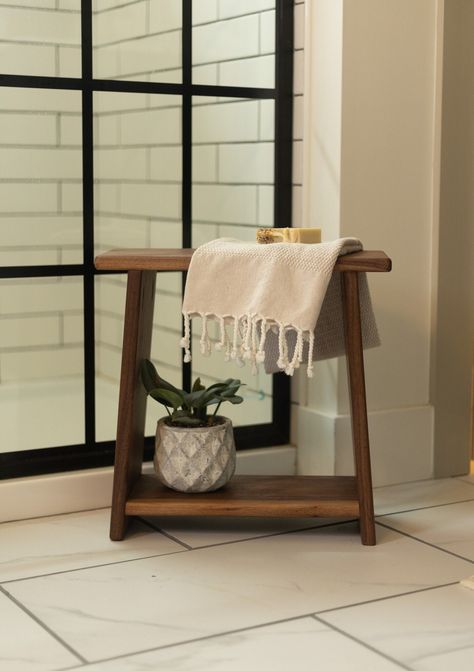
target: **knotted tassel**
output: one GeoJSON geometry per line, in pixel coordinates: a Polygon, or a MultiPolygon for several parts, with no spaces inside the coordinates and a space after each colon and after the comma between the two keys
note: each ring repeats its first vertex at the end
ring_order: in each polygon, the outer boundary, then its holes
{"type": "Polygon", "coordinates": [[[294,372],[299,366],[302,357],[303,337],[303,332],[301,329],[297,329],[297,338],[293,355],[292,359],[288,366],[286,367],[285,371],[288,375],[293,376],[294,372]]]}
{"type": "Polygon", "coordinates": [[[314,371],[313,362],[314,337],[314,331],[311,330],[309,333],[309,341],[308,354],[307,375],[308,379],[313,377],[313,369],[314,371]]]}
{"type": "Polygon", "coordinates": [[[234,318],[234,330],[233,335],[232,348],[230,354],[230,358],[235,360],[236,358],[237,360],[237,345],[239,326],[239,319],[236,315],[234,318]]]}
{"type": "Polygon", "coordinates": [[[211,351],[211,345],[207,329],[207,315],[203,313],[201,316],[202,318],[202,330],[200,342],[201,354],[204,356],[209,356],[211,351]]]}
{"type": "Polygon", "coordinates": [[[184,335],[181,341],[181,347],[185,350],[183,360],[185,363],[189,363],[191,361],[190,342],[190,318],[188,313],[184,313],[184,335]]]}
{"type": "Polygon", "coordinates": [[[279,348],[279,356],[277,364],[280,369],[286,369],[288,365],[287,350],[286,344],[285,327],[283,324],[279,323],[279,336],[278,340],[279,348]]]}
{"type": "Polygon", "coordinates": [[[250,350],[251,339],[252,335],[252,319],[250,313],[246,317],[246,325],[245,330],[242,347],[242,357],[247,360],[252,358],[252,354],[250,350]]]}
{"type": "Polygon", "coordinates": [[[256,354],[256,359],[257,363],[263,363],[265,359],[265,352],[264,350],[267,332],[267,327],[266,318],[262,318],[260,325],[260,341],[258,346],[258,350],[256,354]]]}
{"type": "Polygon", "coordinates": [[[226,337],[225,322],[223,317],[219,317],[220,329],[220,341],[215,344],[215,349],[216,351],[220,351],[224,349],[226,345],[226,337]]]}

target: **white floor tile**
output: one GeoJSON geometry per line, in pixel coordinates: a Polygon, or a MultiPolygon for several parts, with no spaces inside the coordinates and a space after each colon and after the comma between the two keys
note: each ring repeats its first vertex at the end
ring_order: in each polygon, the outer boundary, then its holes
{"type": "Polygon", "coordinates": [[[323,615],[322,618],[417,671],[471,671],[474,667],[474,591],[456,585],[351,608],[323,615]]]}
{"type": "Polygon", "coordinates": [[[474,499],[474,487],[456,478],[445,478],[424,481],[420,481],[378,488],[374,489],[374,498],[375,510],[377,515],[454,502],[474,499]]]}
{"type": "Polygon", "coordinates": [[[474,474],[467,474],[469,475],[462,476],[456,479],[463,481],[473,484],[474,484],[474,474]]]}
{"type": "Polygon", "coordinates": [[[145,669],[164,669],[176,671],[207,671],[212,668],[221,671],[287,671],[291,669],[298,671],[314,671],[319,668],[328,671],[397,671],[400,667],[312,618],[303,618],[195,642],[162,650],[148,652],[125,658],[94,664],[88,667],[88,671],[141,671],[145,669]]]}
{"type": "Polygon", "coordinates": [[[466,558],[474,561],[474,501],[463,503],[456,503],[451,505],[386,516],[381,520],[385,524],[466,558]]]}
{"type": "Polygon", "coordinates": [[[109,540],[109,526],[110,510],[92,511],[0,524],[0,581],[4,581],[35,576],[50,573],[160,554],[182,551],[183,547],[138,521],[133,521],[126,542],[116,543],[109,540]]]}
{"type": "Polygon", "coordinates": [[[77,650],[92,661],[141,651],[155,647],[260,624],[457,580],[468,574],[473,566],[464,560],[456,558],[382,527],[377,528],[378,546],[361,546],[355,523],[260,539],[26,580],[9,584],[8,590],[77,650]]]}
{"type": "Polygon", "coordinates": [[[0,668],[4,671],[51,671],[78,664],[80,660],[67,649],[6,596],[0,592],[0,668]]]}
{"type": "Polygon", "coordinates": [[[168,533],[192,547],[197,548],[220,543],[232,542],[261,537],[288,531],[327,525],[335,521],[327,518],[279,519],[272,518],[198,517],[194,518],[151,518],[149,520],[168,533]]]}

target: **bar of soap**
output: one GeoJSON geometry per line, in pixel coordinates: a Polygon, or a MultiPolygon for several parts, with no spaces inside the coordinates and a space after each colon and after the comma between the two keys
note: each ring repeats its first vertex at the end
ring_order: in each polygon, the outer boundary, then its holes
{"type": "Polygon", "coordinates": [[[257,230],[257,242],[263,244],[283,242],[300,243],[312,244],[321,242],[321,229],[317,228],[262,228],[257,230]]]}

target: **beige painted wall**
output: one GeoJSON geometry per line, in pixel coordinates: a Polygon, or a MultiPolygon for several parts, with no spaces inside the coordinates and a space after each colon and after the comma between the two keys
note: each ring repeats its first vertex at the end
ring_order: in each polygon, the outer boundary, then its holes
{"type": "Polygon", "coordinates": [[[436,310],[434,323],[435,347],[433,351],[432,372],[432,396],[435,409],[434,466],[436,475],[441,476],[465,472],[470,450],[472,365],[474,330],[474,2],[470,0],[446,0],[444,10],[444,57],[442,111],[438,277],[437,289],[435,294],[436,310]]]}
{"type": "MultiPolygon", "coordinates": [[[[360,236],[367,248],[383,248],[393,258],[393,273],[369,278],[383,346],[366,354],[369,417],[375,484],[379,484],[429,478],[433,473],[433,438],[434,412],[432,386],[433,329],[436,285],[439,187],[440,77],[442,34],[442,1],[428,0],[342,0],[342,15],[328,13],[330,0],[315,0],[307,16],[307,40],[312,39],[313,49],[305,64],[308,73],[305,99],[318,100],[320,81],[340,81],[341,113],[333,116],[332,133],[340,135],[340,159],[333,172],[340,175],[338,222],[326,214],[335,211],[333,191],[306,193],[305,220],[322,227],[325,238],[350,235],[360,236]],[[333,34],[340,35],[341,53],[329,61],[316,42],[319,16],[326,16],[333,34]]],[[[342,361],[320,364],[315,379],[302,394],[297,423],[300,472],[350,472],[352,467],[345,366],[342,361]],[[315,447],[314,435],[321,437],[315,447]]],[[[306,152],[315,161],[327,162],[314,138],[306,152]]],[[[317,105],[306,107],[306,119],[317,113],[317,105]]]]}

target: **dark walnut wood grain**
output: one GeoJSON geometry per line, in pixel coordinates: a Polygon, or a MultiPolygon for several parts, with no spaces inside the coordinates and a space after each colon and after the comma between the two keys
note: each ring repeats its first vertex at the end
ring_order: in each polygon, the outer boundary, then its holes
{"type": "Polygon", "coordinates": [[[362,543],[366,545],[375,545],[376,541],[370,456],[367,411],[364,367],[358,282],[358,272],[346,272],[341,277],[343,288],[343,305],[345,332],[347,368],[351,405],[351,416],[354,456],[360,513],[360,527],[362,543]]]}
{"type": "MultiPolygon", "coordinates": [[[[127,270],[183,271],[187,270],[194,250],[190,249],[119,249],[109,251],[96,257],[95,264],[97,269],[122,271],[127,270]]],[[[334,270],[344,272],[349,270],[372,272],[389,272],[391,268],[391,261],[383,251],[363,251],[339,257],[334,270]]]]}
{"type": "Polygon", "coordinates": [[[125,511],[127,515],[180,515],[288,517],[292,516],[343,517],[347,516],[358,517],[359,513],[356,479],[352,476],[337,477],[327,476],[236,476],[223,488],[217,491],[204,494],[186,494],[173,491],[161,484],[154,475],[142,475],[136,483],[127,500],[125,511]]]}
{"type": "Polygon", "coordinates": [[[129,271],[128,278],[123,341],[122,359],[115,461],[110,536],[112,540],[121,540],[125,534],[127,519],[125,515],[125,505],[130,489],[141,473],[143,457],[146,398],[145,389],[139,377],[139,366],[142,359],[149,357],[150,352],[155,294],[156,272],[129,271]]]}

